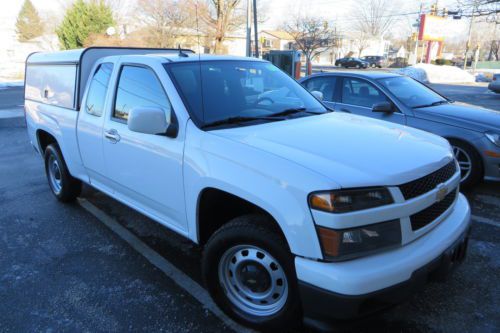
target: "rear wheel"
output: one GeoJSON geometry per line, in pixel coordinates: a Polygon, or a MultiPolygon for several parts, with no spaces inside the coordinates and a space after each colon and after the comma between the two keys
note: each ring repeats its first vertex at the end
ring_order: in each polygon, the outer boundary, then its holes
{"type": "Polygon", "coordinates": [[[45,150],[44,158],[45,160],[45,167],[47,179],[52,192],[60,202],[70,202],[76,199],[76,197],[80,194],[82,186],[80,181],[70,175],[68,169],[57,144],[49,144],[45,150]]]}
{"type": "Polygon", "coordinates": [[[234,219],[214,233],[208,242],[205,249],[202,263],[204,279],[208,290],[216,303],[231,317],[244,324],[260,330],[275,330],[284,331],[300,324],[301,320],[299,302],[293,257],[286,243],[281,235],[270,226],[273,221],[264,216],[258,215],[248,215],[234,219]]]}
{"type": "Polygon", "coordinates": [[[481,157],[473,147],[466,143],[458,140],[450,139],[450,143],[452,146],[454,155],[458,162],[460,167],[461,177],[461,187],[464,189],[470,189],[481,181],[482,176],[483,172],[483,166],[482,162],[481,157]]]}

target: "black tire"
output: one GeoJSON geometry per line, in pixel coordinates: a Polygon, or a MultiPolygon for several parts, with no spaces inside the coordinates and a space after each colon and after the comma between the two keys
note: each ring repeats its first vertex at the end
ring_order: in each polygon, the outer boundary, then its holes
{"type": "Polygon", "coordinates": [[[46,176],[51,190],[58,200],[62,202],[71,202],[75,200],[81,192],[82,186],[81,181],[71,176],[68,169],[61,152],[57,144],[51,144],[46,147],[44,155],[46,176]],[[59,175],[57,180],[60,187],[54,184],[54,174],[49,168],[54,168],[54,160],[57,165],[58,172],[54,172],[59,175]]]}
{"type": "Polygon", "coordinates": [[[290,251],[286,242],[277,230],[272,229],[274,221],[263,215],[245,215],[234,219],[224,225],[211,236],[205,247],[202,263],[202,271],[204,282],[210,294],[218,306],[231,317],[235,320],[247,326],[264,331],[285,332],[290,329],[300,327],[302,319],[299,296],[293,256],[290,251]],[[267,252],[280,266],[286,276],[287,292],[282,295],[287,295],[286,301],[279,311],[269,316],[255,315],[244,311],[229,299],[219,275],[220,264],[223,268],[223,258],[226,252],[238,246],[254,246],[267,252]]]}
{"type": "Polygon", "coordinates": [[[465,153],[470,158],[471,162],[470,172],[466,176],[466,173],[461,171],[462,172],[461,177],[466,177],[461,180],[460,187],[465,190],[469,190],[479,183],[480,183],[483,177],[483,163],[481,157],[474,147],[467,143],[459,140],[453,139],[448,139],[453,148],[456,157],[460,163],[460,158],[464,156],[463,153],[465,153]],[[459,157],[457,154],[457,148],[459,152],[459,157]]]}

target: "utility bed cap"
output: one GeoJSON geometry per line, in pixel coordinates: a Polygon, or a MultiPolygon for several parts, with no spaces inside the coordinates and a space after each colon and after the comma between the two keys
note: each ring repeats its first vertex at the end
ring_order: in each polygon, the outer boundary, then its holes
{"type": "MultiPolygon", "coordinates": [[[[157,54],[175,54],[179,52],[179,49],[137,48],[109,47],[91,47],[89,48],[63,51],[53,52],[43,52],[30,54],[26,61],[27,67],[39,65],[57,66],[62,65],[71,65],[76,66],[76,90],[74,95],[76,98],[75,108],[79,109],[88,78],[93,67],[97,60],[104,57],[118,55],[134,55],[157,54]]],[[[182,49],[183,53],[194,53],[192,50],[182,49]]]]}

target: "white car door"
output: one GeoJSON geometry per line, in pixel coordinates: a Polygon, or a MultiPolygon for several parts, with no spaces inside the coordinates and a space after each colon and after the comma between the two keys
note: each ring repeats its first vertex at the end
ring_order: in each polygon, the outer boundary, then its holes
{"type": "Polygon", "coordinates": [[[107,169],[107,177],[115,192],[115,197],[127,203],[145,214],[183,234],[187,234],[182,167],[184,141],[183,134],[175,137],[169,137],[165,135],[153,135],[130,131],[127,126],[128,115],[131,109],[138,107],[160,107],[165,111],[165,115],[169,120],[174,113],[171,103],[157,74],[152,68],[141,64],[127,64],[121,64],[116,81],[116,85],[112,108],[105,120],[103,138],[103,148],[107,169]]]}
{"type": "Polygon", "coordinates": [[[101,62],[99,61],[91,75],[88,86],[86,95],[84,96],[77,124],[77,135],[80,152],[84,167],[89,177],[90,183],[98,188],[106,189],[104,183],[106,172],[106,167],[103,152],[103,137],[104,111],[108,106],[110,93],[108,88],[113,70],[114,64],[110,62],[101,62]]]}

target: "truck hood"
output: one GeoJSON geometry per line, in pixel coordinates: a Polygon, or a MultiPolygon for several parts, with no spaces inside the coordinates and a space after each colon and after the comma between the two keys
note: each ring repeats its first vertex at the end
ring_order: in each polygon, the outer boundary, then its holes
{"type": "MultiPolygon", "coordinates": [[[[354,187],[401,184],[428,174],[442,166],[453,158],[448,141],[435,135],[412,128],[356,115],[333,112],[326,114],[264,124],[212,131],[211,133],[251,146],[276,155],[293,162],[329,178],[342,187],[354,187]]],[[[233,160],[238,156],[232,156],[233,160]]]]}
{"type": "Polygon", "coordinates": [[[500,112],[488,109],[476,107],[465,103],[455,102],[451,104],[444,104],[431,107],[413,109],[415,117],[444,123],[480,132],[484,132],[490,130],[494,130],[498,131],[500,128],[500,112]]]}

